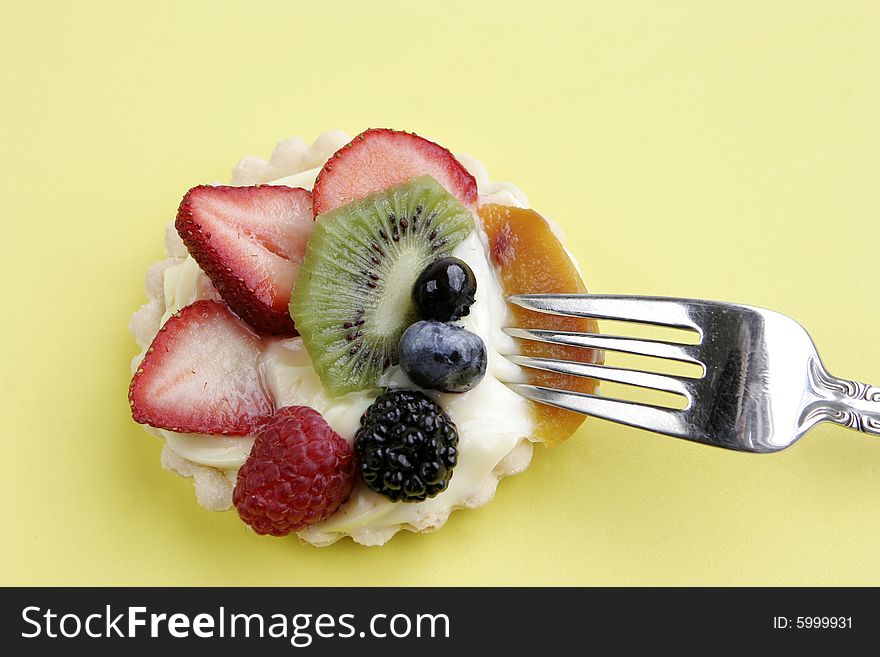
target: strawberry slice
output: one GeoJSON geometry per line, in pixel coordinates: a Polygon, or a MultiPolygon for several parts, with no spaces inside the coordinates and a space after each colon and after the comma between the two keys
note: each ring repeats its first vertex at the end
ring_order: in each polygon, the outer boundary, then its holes
{"type": "Polygon", "coordinates": [[[234,435],[250,435],[259,429],[274,410],[273,402],[263,387],[258,363],[262,345],[260,338],[255,334],[222,303],[211,300],[202,300],[184,308],[168,320],[156,336],[132,379],[129,391],[129,399],[134,421],[177,432],[234,435]]]}
{"type": "Polygon", "coordinates": [[[327,161],[317,177],[313,191],[314,210],[317,215],[421,175],[430,175],[467,207],[474,207],[477,199],[477,187],[475,179],[456,159],[450,151],[415,134],[387,129],[368,129],[338,151],[327,161]]]}
{"type": "Polygon", "coordinates": [[[214,186],[203,185],[192,188],[183,198],[176,218],[176,228],[192,256],[207,275],[230,308],[259,332],[280,335],[297,335],[288,310],[291,292],[314,224],[310,193],[305,189],[266,185],[246,187],[214,186]]]}

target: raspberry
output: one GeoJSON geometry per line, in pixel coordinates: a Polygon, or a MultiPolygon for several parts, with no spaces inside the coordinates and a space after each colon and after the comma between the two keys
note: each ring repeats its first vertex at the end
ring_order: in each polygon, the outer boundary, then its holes
{"type": "Polygon", "coordinates": [[[395,502],[418,502],[436,496],[447,488],[457,461],[458,434],[455,425],[436,403],[419,391],[399,389],[390,391],[378,397],[361,418],[361,426],[355,437],[355,449],[359,458],[362,478],[369,488],[395,502]]]}
{"type": "Polygon", "coordinates": [[[247,461],[240,469],[233,495],[233,501],[242,520],[251,526],[256,533],[283,536],[329,517],[348,498],[353,486],[357,469],[351,446],[331,428],[318,412],[306,406],[293,406],[280,409],[257,437],[247,461]]]}

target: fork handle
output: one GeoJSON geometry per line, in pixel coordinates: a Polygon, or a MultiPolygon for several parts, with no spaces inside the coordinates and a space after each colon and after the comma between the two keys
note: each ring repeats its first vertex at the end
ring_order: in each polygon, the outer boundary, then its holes
{"type": "Polygon", "coordinates": [[[841,425],[870,434],[880,436],[880,387],[875,386],[852,380],[835,377],[827,373],[820,367],[816,373],[818,382],[823,390],[826,402],[822,409],[822,419],[834,422],[841,425]]]}

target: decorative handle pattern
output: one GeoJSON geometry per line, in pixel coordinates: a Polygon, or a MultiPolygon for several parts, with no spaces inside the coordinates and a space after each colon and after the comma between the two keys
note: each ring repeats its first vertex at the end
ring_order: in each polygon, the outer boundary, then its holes
{"type": "Polygon", "coordinates": [[[822,408],[822,418],[865,433],[880,435],[880,387],[869,385],[861,382],[835,377],[829,374],[819,365],[814,363],[813,373],[816,381],[829,396],[828,405],[822,408]]]}

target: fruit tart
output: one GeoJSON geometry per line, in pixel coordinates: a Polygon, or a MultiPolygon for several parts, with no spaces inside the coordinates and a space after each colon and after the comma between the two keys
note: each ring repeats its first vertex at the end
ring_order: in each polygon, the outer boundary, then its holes
{"type": "Polygon", "coordinates": [[[525,401],[505,384],[526,381],[593,393],[595,381],[517,367],[505,357],[515,353],[598,362],[601,352],[515,340],[502,329],[511,326],[595,332],[593,320],[539,316],[505,303],[506,295],[521,293],[584,293],[582,277],[552,225],[529,206],[524,194],[511,184],[491,182],[481,163],[414,134],[386,129],[369,129],[351,140],[339,132],[324,133],[310,146],[295,138],[279,142],[268,161],[248,156],[235,167],[230,185],[197,185],[185,193],[165,239],[167,258],[149,268],[146,281],[148,302],[133,316],[129,327],[143,350],[134,358],[129,398],[133,419],[163,440],[162,466],[194,480],[197,501],[210,510],[234,509],[257,534],[296,536],[318,547],[347,536],[364,545],[382,545],[401,529],[424,533],[441,527],[454,509],[480,507],[493,498],[499,479],[527,468],[535,441],[551,446],[569,437],[584,419],[580,415],[525,401]]]}

